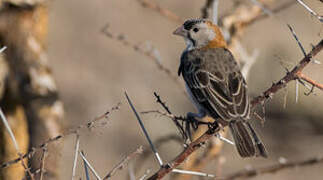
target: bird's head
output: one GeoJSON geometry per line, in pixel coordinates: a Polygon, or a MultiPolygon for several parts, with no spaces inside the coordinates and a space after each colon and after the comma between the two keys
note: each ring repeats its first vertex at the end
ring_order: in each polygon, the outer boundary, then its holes
{"type": "Polygon", "coordinates": [[[213,48],[215,48],[226,47],[226,43],[222,34],[218,26],[215,25],[210,21],[203,19],[191,19],[186,21],[185,21],[183,25],[175,30],[172,34],[177,35],[184,37],[184,38],[189,50],[190,49],[213,48]]]}

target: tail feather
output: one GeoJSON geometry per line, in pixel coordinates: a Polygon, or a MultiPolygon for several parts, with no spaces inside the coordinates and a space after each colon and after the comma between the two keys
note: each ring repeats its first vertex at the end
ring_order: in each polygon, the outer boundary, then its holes
{"type": "Polygon", "coordinates": [[[242,121],[237,121],[230,123],[230,125],[229,126],[238,151],[241,157],[247,157],[258,156],[267,157],[267,153],[265,148],[263,144],[257,136],[256,133],[248,122],[242,121]]]}

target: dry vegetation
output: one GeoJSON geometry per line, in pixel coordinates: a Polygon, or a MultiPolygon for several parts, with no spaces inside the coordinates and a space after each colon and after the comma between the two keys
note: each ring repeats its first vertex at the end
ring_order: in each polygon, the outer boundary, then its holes
{"type": "MultiPolygon", "coordinates": [[[[192,14],[211,19],[221,27],[231,50],[239,61],[244,75],[249,79],[259,79],[251,84],[264,89],[250,91],[254,97],[251,101],[254,118],[266,126],[276,119],[279,123],[280,130],[288,133],[296,139],[303,136],[296,130],[284,130],[289,123],[297,123],[287,119],[301,118],[301,128],[306,128],[310,122],[315,126],[317,135],[310,135],[306,140],[296,144],[304,148],[316,142],[315,146],[307,148],[306,157],[293,154],[293,146],[285,142],[288,136],[272,127],[263,136],[270,135],[272,140],[266,143],[268,149],[277,142],[277,147],[285,146],[270,155],[269,159],[257,161],[233,158],[235,153],[225,129],[220,128],[218,124],[199,127],[195,133],[193,142],[187,144],[182,140],[188,125],[186,117],[177,114],[185,114],[192,109],[186,101],[179,100],[186,98],[182,81],[176,75],[176,66],[180,60],[172,62],[171,58],[177,59],[183,47],[173,49],[166,37],[163,39],[163,28],[158,29],[158,36],[152,36],[151,41],[155,40],[164,43],[163,48],[157,48],[149,43],[135,43],[138,32],[131,32],[139,24],[154,23],[153,18],[160,18],[161,23],[172,23],[175,27],[183,22],[182,11],[178,5],[181,1],[164,3],[153,0],[138,0],[130,3],[118,2],[110,2],[106,8],[121,7],[130,10],[120,16],[113,24],[98,20],[99,28],[94,28],[98,37],[92,38],[87,37],[87,32],[80,37],[75,37],[73,42],[86,37],[82,42],[92,44],[84,53],[93,53],[93,43],[99,38],[106,64],[101,67],[100,61],[81,60],[76,63],[59,60],[61,54],[55,53],[49,57],[54,61],[52,69],[49,65],[47,48],[48,24],[48,6],[52,5],[46,1],[9,1],[0,1],[0,42],[1,47],[0,66],[1,129],[0,138],[0,179],[10,180],[19,179],[118,179],[127,177],[129,179],[160,179],[164,178],[179,179],[209,178],[230,180],[242,178],[247,179],[255,177],[265,179],[273,179],[269,174],[276,173],[275,179],[283,179],[294,178],[299,174],[306,172],[314,179],[322,176],[322,172],[314,169],[312,164],[322,168],[323,154],[319,149],[323,144],[314,138],[322,137],[323,131],[322,112],[306,111],[322,100],[323,84],[316,67],[320,68],[320,53],[323,49],[322,28],[323,19],[317,9],[312,8],[309,4],[323,5],[321,0],[309,3],[301,0],[280,2],[273,0],[228,1],[206,0],[198,6],[192,14]],[[276,69],[283,67],[284,72],[275,77],[274,82],[269,78],[262,79],[267,64],[258,63],[263,55],[257,49],[250,55],[247,51],[249,44],[243,42],[248,33],[248,29],[261,29],[255,25],[263,20],[269,23],[274,22],[288,33],[280,33],[279,37],[290,38],[289,50],[294,54],[278,60],[282,64],[268,63],[276,69]],[[310,17],[313,28],[307,31],[310,35],[299,33],[289,19],[278,15],[287,11],[294,15],[293,6],[301,7],[305,17],[310,17]],[[294,103],[291,108],[292,113],[287,114],[288,108],[281,110],[281,104],[270,103],[276,97],[283,97],[286,107],[287,95],[278,94],[282,91],[292,92],[297,102],[309,99],[306,104],[294,103]],[[109,109],[92,120],[83,122],[89,115],[85,109],[101,109],[109,96],[109,109]],[[129,18],[132,14],[131,5],[136,5],[146,19],[136,20],[141,22],[131,22],[129,18]],[[62,100],[68,113],[65,119],[72,118],[73,122],[65,123],[73,127],[63,128],[62,123],[64,111],[62,100]],[[312,40],[311,49],[307,51],[302,40],[304,36],[310,36],[312,40]],[[109,41],[109,55],[105,55],[104,41],[109,41]],[[123,97],[124,87],[131,90],[130,96],[123,97]],[[94,72],[78,65],[78,63],[94,67],[94,72]],[[261,69],[259,77],[253,72],[255,66],[261,69]],[[103,67],[102,74],[92,77],[95,72],[103,67]],[[118,32],[118,23],[126,28],[118,32]],[[87,84],[82,88],[77,88],[79,82],[87,84]],[[294,63],[287,67],[285,58],[294,63]],[[61,148],[61,140],[65,140],[65,149],[61,148]],[[143,117],[150,118],[152,122],[143,121],[143,117]],[[54,79],[55,74],[58,79],[58,88],[54,79]],[[295,88],[287,89],[295,81],[295,88]],[[284,169],[293,169],[282,175],[284,169]],[[85,100],[87,95],[94,101],[85,100]],[[60,97],[57,88],[63,91],[60,97]],[[159,96],[154,91],[167,95],[159,96]],[[151,70],[141,74],[145,68],[151,70]],[[124,17],[128,18],[127,23],[123,22],[124,17]],[[146,141],[142,138],[141,134],[145,134],[146,141]],[[76,71],[75,79],[70,79],[76,71]],[[145,108],[151,110],[145,111],[138,110],[145,108]],[[102,91],[98,88],[106,85],[102,91]],[[79,94],[86,91],[84,97],[79,94]],[[286,153],[292,155],[286,159],[286,153]],[[132,49],[134,54],[127,54],[132,49]],[[259,82],[266,82],[265,86],[259,82]],[[128,154],[123,157],[119,154],[128,154]],[[122,113],[121,117],[115,116],[122,113]],[[131,110],[127,107],[129,103],[131,110]]],[[[249,40],[272,33],[277,30],[269,29],[257,31],[249,40]]],[[[88,25],[94,20],[76,17],[83,28],[96,27],[88,25]]],[[[66,55],[81,56],[71,47],[63,57],[69,59],[66,55]]],[[[63,28],[55,22],[53,26],[58,31],[63,28]]],[[[262,39],[260,46],[266,47],[266,39],[262,39]]],[[[192,8],[186,4],[185,13],[192,8]]],[[[50,48],[67,47],[62,44],[50,48]]],[[[96,2],[92,2],[97,9],[100,5],[96,2]]],[[[299,21],[292,21],[302,25],[306,23],[299,21]]],[[[82,29],[74,33],[79,36],[82,29]]],[[[166,29],[170,32],[169,26],[165,25],[166,29]]],[[[267,59],[273,56],[266,54],[267,59]]],[[[68,19],[74,15],[63,17],[68,19]]],[[[70,31],[71,37],[75,31],[70,31]]]]}

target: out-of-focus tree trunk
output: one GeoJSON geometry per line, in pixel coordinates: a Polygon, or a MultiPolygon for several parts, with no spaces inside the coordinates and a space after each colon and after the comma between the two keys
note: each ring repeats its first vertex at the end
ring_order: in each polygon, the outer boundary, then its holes
{"type": "MultiPolygon", "coordinates": [[[[0,94],[1,104],[20,147],[22,153],[26,153],[29,147],[33,147],[39,145],[47,139],[59,135],[61,128],[61,121],[63,114],[63,105],[59,100],[55,82],[48,64],[47,51],[48,14],[47,4],[39,0],[35,1],[31,0],[26,1],[22,0],[17,0],[5,1],[0,1],[0,46],[8,46],[0,60],[0,94]]],[[[60,144],[54,143],[48,147],[49,154],[46,159],[45,168],[45,179],[58,179],[58,165],[60,144]]],[[[17,155],[11,140],[2,126],[0,126],[0,163],[14,159],[17,155]]],[[[14,165],[0,171],[0,179],[13,180],[22,179],[25,173],[20,163],[14,165]]],[[[30,164],[32,171],[40,168],[40,153],[32,157],[30,164]]]]}

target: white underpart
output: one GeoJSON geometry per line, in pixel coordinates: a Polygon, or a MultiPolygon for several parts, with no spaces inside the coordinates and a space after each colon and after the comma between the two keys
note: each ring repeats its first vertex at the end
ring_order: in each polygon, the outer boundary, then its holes
{"type": "Polygon", "coordinates": [[[189,38],[184,37],[185,42],[187,46],[185,50],[185,51],[189,51],[193,49],[194,49],[193,43],[188,39],[189,38]]]}

